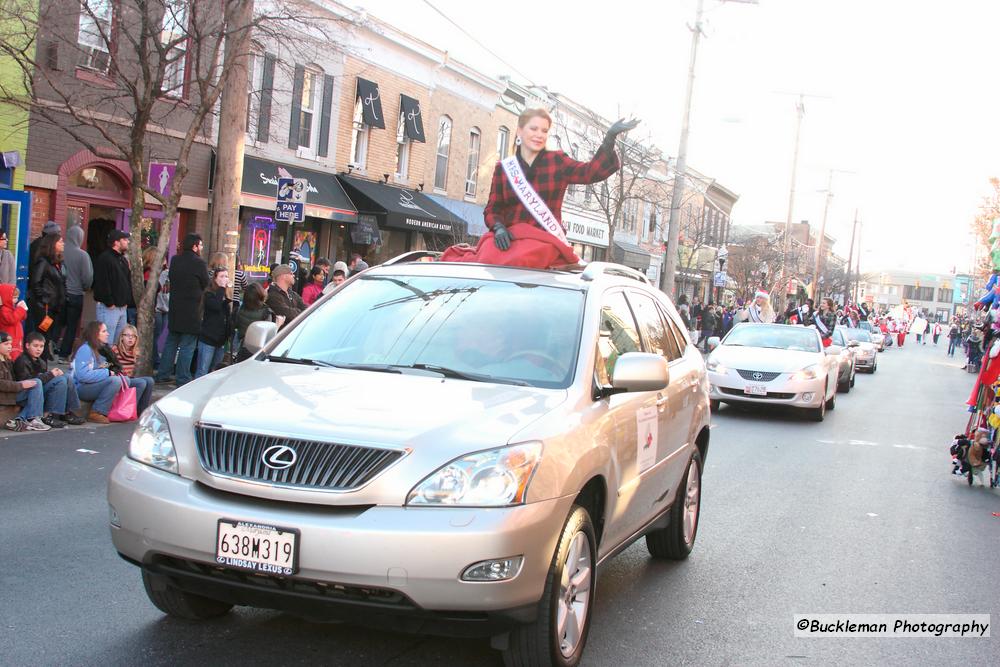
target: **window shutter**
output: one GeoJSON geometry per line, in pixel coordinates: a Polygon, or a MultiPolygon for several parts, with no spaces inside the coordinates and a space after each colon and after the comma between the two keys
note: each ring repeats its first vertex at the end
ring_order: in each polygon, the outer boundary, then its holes
{"type": "Polygon", "coordinates": [[[265,143],[269,140],[269,135],[273,88],[273,83],[276,59],[275,54],[265,53],[263,64],[261,93],[259,115],[257,127],[257,141],[261,143],[265,143]]]}
{"type": "Polygon", "coordinates": [[[328,154],[328,150],[331,116],[332,101],[334,77],[330,75],[324,75],[323,82],[323,91],[321,111],[320,132],[318,150],[318,155],[325,158],[328,154]]]}
{"type": "Polygon", "coordinates": [[[298,148],[298,143],[300,127],[301,103],[301,99],[304,83],[304,66],[300,65],[296,65],[294,73],[291,112],[288,147],[292,149],[298,148]]]}

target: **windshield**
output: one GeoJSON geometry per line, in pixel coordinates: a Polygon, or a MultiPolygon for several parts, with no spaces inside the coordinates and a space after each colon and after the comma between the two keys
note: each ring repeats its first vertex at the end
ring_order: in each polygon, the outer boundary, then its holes
{"type": "Polygon", "coordinates": [[[845,332],[849,340],[861,342],[872,342],[872,338],[868,331],[861,329],[847,329],[845,332]]]}
{"type": "Polygon", "coordinates": [[[796,326],[786,326],[770,325],[758,326],[745,324],[735,327],[726,337],[722,345],[774,348],[810,352],[820,352],[819,343],[815,329],[796,326]]]}
{"type": "Polygon", "coordinates": [[[564,389],[572,382],[580,336],[584,294],[575,290],[516,283],[458,278],[365,275],[349,284],[302,321],[271,352],[271,356],[312,360],[320,365],[367,366],[374,370],[399,371],[415,367],[453,377],[564,389]]]}

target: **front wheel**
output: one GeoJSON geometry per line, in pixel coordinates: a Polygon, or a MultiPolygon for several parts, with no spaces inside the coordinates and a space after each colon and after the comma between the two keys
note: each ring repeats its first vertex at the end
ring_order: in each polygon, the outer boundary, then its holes
{"type": "Polygon", "coordinates": [[[827,407],[827,401],[823,401],[818,408],[807,408],[806,413],[811,420],[818,422],[824,421],[827,407]]]}
{"type": "Polygon", "coordinates": [[[684,480],[684,486],[679,489],[679,493],[670,511],[669,524],[664,528],[648,533],[645,538],[648,551],[655,558],[661,559],[682,560],[687,558],[692,551],[697,534],[700,511],[701,483],[701,458],[700,451],[696,449],[689,463],[684,480]]]}
{"type": "Polygon", "coordinates": [[[503,654],[504,663],[509,667],[540,667],[545,666],[572,667],[579,664],[588,636],[591,612],[595,597],[596,538],[589,513],[582,507],[574,505],[564,526],[546,581],[536,620],[516,628],[511,632],[508,645],[503,654]]]}
{"type": "Polygon", "coordinates": [[[721,404],[719,400],[715,399],[710,399],[710,413],[716,413],[719,411],[721,404]]]}
{"type": "Polygon", "coordinates": [[[206,620],[224,615],[232,609],[234,605],[192,594],[181,590],[170,584],[165,578],[155,577],[143,571],[143,583],[148,597],[155,607],[167,615],[188,620],[206,620]]]}

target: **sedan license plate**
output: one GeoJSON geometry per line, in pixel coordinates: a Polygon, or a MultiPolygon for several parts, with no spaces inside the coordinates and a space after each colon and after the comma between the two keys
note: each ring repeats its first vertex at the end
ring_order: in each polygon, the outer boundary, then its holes
{"type": "Polygon", "coordinates": [[[748,395],[765,396],[767,395],[767,385],[746,385],[744,388],[744,393],[748,395]]]}
{"type": "Polygon", "coordinates": [[[224,519],[218,520],[216,562],[221,565],[245,571],[263,574],[292,575],[297,571],[298,542],[299,530],[252,522],[224,519]]]}

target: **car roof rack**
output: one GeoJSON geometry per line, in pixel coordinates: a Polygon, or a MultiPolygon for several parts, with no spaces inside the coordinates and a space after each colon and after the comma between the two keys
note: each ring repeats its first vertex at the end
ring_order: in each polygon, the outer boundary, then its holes
{"type": "Polygon", "coordinates": [[[424,260],[429,258],[434,261],[438,260],[442,254],[441,252],[422,250],[405,252],[384,262],[379,266],[389,266],[399,264],[424,260]]]}
{"type": "Polygon", "coordinates": [[[592,262],[587,265],[582,274],[582,279],[586,281],[593,281],[600,275],[607,275],[631,278],[647,285],[651,284],[646,275],[634,269],[618,264],[607,262],[592,262]]]}

